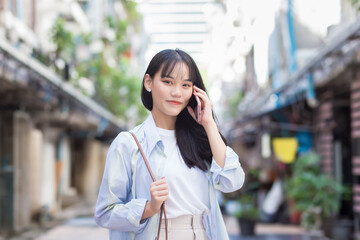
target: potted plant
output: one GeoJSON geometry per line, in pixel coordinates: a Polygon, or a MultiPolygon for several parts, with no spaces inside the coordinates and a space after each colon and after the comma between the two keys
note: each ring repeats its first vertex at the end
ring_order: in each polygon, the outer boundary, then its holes
{"type": "Polygon", "coordinates": [[[238,201],[239,205],[237,210],[235,211],[234,215],[237,219],[238,220],[242,236],[243,235],[254,235],[255,233],[255,225],[257,221],[259,218],[259,210],[258,210],[254,195],[245,193],[240,196],[237,201],[238,201]]]}
{"type": "Polygon", "coordinates": [[[293,173],[291,178],[287,179],[286,190],[287,195],[293,200],[297,209],[302,212],[300,222],[307,232],[308,235],[319,236],[323,235],[321,230],[323,219],[332,215],[336,214],[340,206],[340,198],[343,191],[342,185],[335,180],[331,178],[326,174],[322,173],[319,165],[320,157],[314,152],[311,151],[299,157],[292,166],[293,173]]]}

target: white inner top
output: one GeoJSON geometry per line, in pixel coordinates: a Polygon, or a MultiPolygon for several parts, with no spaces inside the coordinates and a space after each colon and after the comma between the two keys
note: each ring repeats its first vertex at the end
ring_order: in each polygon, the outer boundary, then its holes
{"type": "Polygon", "coordinates": [[[167,161],[164,170],[164,176],[168,185],[169,191],[169,199],[165,202],[167,217],[170,218],[174,218],[185,215],[198,215],[209,211],[209,199],[208,180],[205,172],[196,167],[190,168],[186,165],[182,157],[176,141],[175,130],[169,130],[157,128],[164,145],[164,151],[167,157],[167,161]]]}

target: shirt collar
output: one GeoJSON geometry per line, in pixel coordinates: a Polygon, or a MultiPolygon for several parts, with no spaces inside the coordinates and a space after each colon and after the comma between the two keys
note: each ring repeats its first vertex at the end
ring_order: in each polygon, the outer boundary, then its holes
{"type": "Polygon", "coordinates": [[[149,152],[153,151],[153,150],[157,144],[158,144],[160,148],[164,151],[164,146],[157,129],[152,113],[150,112],[149,116],[147,118],[144,123],[144,129],[145,137],[147,141],[148,145],[148,149],[151,151],[149,152]]]}

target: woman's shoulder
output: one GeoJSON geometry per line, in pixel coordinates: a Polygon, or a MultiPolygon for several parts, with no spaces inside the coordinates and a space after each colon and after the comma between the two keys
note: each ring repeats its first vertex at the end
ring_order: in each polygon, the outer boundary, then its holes
{"type": "Polygon", "coordinates": [[[112,144],[117,146],[125,144],[127,144],[131,143],[131,142],[132,137],[129,131],[123,131],[119,133],[113,141],[112,144]]]}
{"type": "Polygon", "coordinates": [[[131,133],[134,133],[138,140],[141,142],[143,138],[144,134],[143,128],[143,124],[141,124],[129,131],[123,131],[119,133],[113,141],[111,145],[111,147],[120,148],[130,149],[137,148],[137,147],[136,143],[131,133]]]}

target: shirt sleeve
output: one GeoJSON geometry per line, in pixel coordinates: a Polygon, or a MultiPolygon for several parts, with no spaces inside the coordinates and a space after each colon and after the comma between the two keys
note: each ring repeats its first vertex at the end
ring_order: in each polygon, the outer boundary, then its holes
{"type": "Polygon", "coordinates": [[[124,134],[120,134],[111,145],[108,152],[102,182],[99,190],[98,199],[96,205],[94,218],[97,224],[103,227],[114,230],[138,232],[146,225],[146,221],[141,221],[141,218],[146,205],[147,199],[132,199],[131,187],[132,185],[132,172],[131,165],[132,149],[129,145],[130,139],[124,134]]]}
{"type": "Polygon", "coordinates": [[[216,189],[226,193],[235,191],[241,188],[243,184],[245,179],[245,175],[240,163],[238,155],[231,148],[227,146],[226,149],[226,156],[224,168],[222,168],[218,165],[214,159],[212,159],[212,163],[210,169],[210,171],[212,174],[213,181],[216,189]]]}

